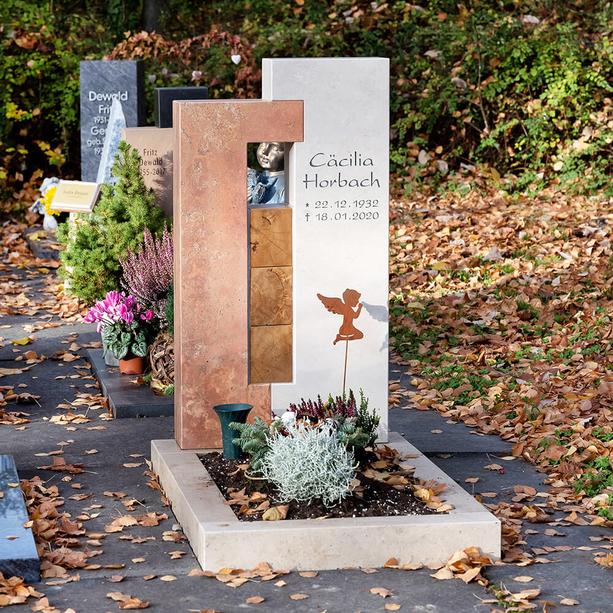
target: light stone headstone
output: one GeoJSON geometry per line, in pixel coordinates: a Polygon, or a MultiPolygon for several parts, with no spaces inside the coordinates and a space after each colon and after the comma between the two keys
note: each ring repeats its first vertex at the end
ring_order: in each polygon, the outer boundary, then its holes
{"type": "Polygon", "coordinates": [[[172,128],[141,127],[137,128],[125,128],[121,137],[141,154],[141,165],[140,169],[146,186],[154,190],[157,204],[163,209],[167,217],[172,217],[173,165],[173,156],[172,152],[174,137],[172,128]]]}
{"type": "Polygon", "coordinates": [[[116,179],[112,174],[112,169],[116,155],[118,151],[123,132],[126,127],[126,122],[121,103],[117,98],[113,98],[111,105],[111,109],[107,126],[104,138],[104,143],[97,174],[96,183],[115,183],[116,179]]]}
{"type": "Polygon", "coordinates": [[[97,175],[113,98],[117,98],[122,104],[127,127],[141,126],[144,121],[143,72],[142,62],[125,60],[103,61],[80,61],[80,105],[81,127],[81,180],[86,181],[94,181],[97,175]]]}
{"type": "Polygon", "coordinates": [[[304,141],[295,143],[290,150],[287,182],[293,214],[293,336],[293,381],[289,383],[271,385],[272,410],[280,414],[293,402],[308,398],[362,389],[381,416],[380,439],[387,440],[388,381],[388,242],[389,190],[389,60],[382,58],[326,58],[322,59],[263,59],[262,93],[265,100],[304,100],[304,141]],[[360,333],[353,333],[349,326],[342,335],[342,316],[333,311],[349,312],[350,293],[346,301],[342,294],[348,289],[358,291],[363,308],[353,307],[353,327],[360,333]]]}

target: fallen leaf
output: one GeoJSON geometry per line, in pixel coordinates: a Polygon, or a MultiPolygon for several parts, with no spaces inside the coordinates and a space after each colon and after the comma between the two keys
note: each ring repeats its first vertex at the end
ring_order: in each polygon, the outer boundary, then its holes
{"type": "Polygon", "coordinates": [[[452,579],[454,575],[452,571],[448,568],[447,567],[443,567],[435,573],[430,575],[432,577],[439,580],[445,580],[452,579]]]}
{"type": "Polygon", "coordinates": [[[282,520],[286,518],[289,507],[288,505],[281,505],[267,509],[262,515],[262,519],[266,521],[275,521],[282,520]]]}
{"type": "Polygon", "coordinates": [[[533,581],[533,577],[529,576],[527,576],[521,575],[523,576],[517,576],[513,578],[514,581],[522,583],[528,583],[532,581],[533,581]]]}
{"type": "Polygon", "coordinates": [[[370,593],[377,595],[383,598],[386,598],[392,596],[393,594],[391,591],[385,588],[381,587],[374,587],[369,589],[370,593]]]}
{"type": "Polygon", "coordinates": [[[18,346],[24,346],[29,344],[33,342],[34,340],[32,337],[28,336],[27,337],[23,337],[18,339],[11,340],[11,344],[18,346]]]}
{"type": "Polygon", "coordinates": [[[510,599],[516,602],[523,600],[532,600],[540,595],[540,589],[536,588],[534,589],[530,589],[517,593],[510,594],[510,599]]]}

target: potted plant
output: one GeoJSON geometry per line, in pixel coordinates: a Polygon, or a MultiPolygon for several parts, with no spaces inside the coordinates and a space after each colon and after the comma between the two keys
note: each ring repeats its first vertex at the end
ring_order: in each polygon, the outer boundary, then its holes
{"type": "Polygon", "coordinates": [[[123,272],[121,283],[123,288],[135,297],[142,308],[153,310],[160,331],[150,345],[148,364],[151,377],[151,388],[157,393],[170,394],[174,392],[174,350],[173,327],[173,245],[172,234],[165,225],[162,235],[158,237],[146,229],[144,233],[144,241],[137,251],[130,250],[120,260],[123,272]]]}
{"type": "Polygon", "coordinates": [[[107,293],[105,299],[96,303],[89,311],[83,320],[89,323],[97,323],[97,328],[102,336],[103,344],[119,362],[119,369],[122,374],[143,374],[145,366],[145,357],[147,353],[148,341],[152,333],[152,320],[154,315],[151,309],[143,310],[138,304],[134,296],[116,290],[107,293]]]}

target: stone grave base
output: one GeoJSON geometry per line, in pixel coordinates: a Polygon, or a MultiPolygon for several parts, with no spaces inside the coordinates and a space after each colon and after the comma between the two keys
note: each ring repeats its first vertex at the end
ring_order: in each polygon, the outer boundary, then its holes
{"type": "Polygon", "coordinates": [[[118,367],[109,366],[105,364],[102,349],[88,349],[85,354],[92,365],[93,372],[100,384],[103,394],[108,400],[114,418],[127,418],[173,416],[174,412],[174,396],[157,396],[148,385],[139,385],[129,382],[138,376],[120,375],[118,367]]]}
{"type": "Polygon", "coordinates": [[[297,520],[240,522],[197,457],[206,450],[181,450],[174,440],[152,440],[152,463],[177,517],[203,569],[215,572],[224,567],[249,569],[264,561],[270,563],[275,569],[292,570],[328,570],[352,567],[382,567],[389,558],[396,558],[401,563],[444,564],[454,552],[474,545],[494,559],[499,559],[501,551],[501,528],[499,520],[421,453],[398,434],[390,433],[390,446],[409,458],[406,462],[416,468],[415,476],[422,479],[434,479],[448,486],[440,497],[455,507],[450,513],[416,516],[352,518],[334,518],[322,520],[297,520]]]}

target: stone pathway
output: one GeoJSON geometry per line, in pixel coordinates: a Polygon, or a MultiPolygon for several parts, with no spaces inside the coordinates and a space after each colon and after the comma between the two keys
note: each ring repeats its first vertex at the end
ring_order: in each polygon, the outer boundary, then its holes
{"type": "MultiPolygon", "coordinates": [[[[150,439],[173,437],[173,418],[126,419],[111,421],[101,419],[99,411],[89,411],[90,423],[63,426],[51,422],[50,417],[67,412],[56,405],[73,401],[78,392],[93,393],[93,379],[72,376],[86,363],[84,358],[68,363],[48,358],[22,375],[2,377],[0,385],[27,384],[22,390],[41,396],[39,404],[16,407],[30,413],[31,422],[20,432],[14,426],[0,425],[0,453],[13,453],[21,478],[29,479],[36,475],[58,486],[65,501],[64,509],[77,517],[87,508],[90,515],[100,514],[84,522],[88,532],[104,532],[105,525],[126,512],[120,499],[104,496],[104,492],[123,492],[138,500],[139,513],[149,512],[168,513],[168,519],[153,527],[129,526],[119,533],[107,534],[98,547],[103,552],[89,561],[103,566],[97,570],[79,570],[80,581],[52,586],[46,580],[37,586],[61,612],[70,607],[78,613],[118,611],[118,604],[105,597],[108,592],[121,591],[150,602],[151,611],[266,611],[327,612],[385,611],[385,604],[400,603],[400,611],[449,612],[488,612],[497,605],[481,603],[493,594],[475,583],[467,585],[458,580],[439,581],[431,578],[429,569],[409,572],[384,569],[370,575],[358,570],[321,572],[310,579],[294,573],[281,577],[287,584],[279,588],[271,582],[250,581],[235,590],[210,577],[187,576],[190,570],[199,567],[187,543],[162,541],[163,532],[173,530],[174,516],[161,502],[159,493],[147,487],[144,460],[149,457],[150,439]],[[65,480],[65,474],[38,469],[52,459],[34,454],[58,450],[62,441],[66,463],[84,463],[86,472],[65,480]],[[369,592],[372,587],[385,587],[394,594],[386,600],[369,592]],[[245,599],[258,595],[266,599],[261,604],[248,605],[245,599]],[[68,498],[76,493],[91,495],[81,502],[68,498]],[[293,601],[289,596],[296,593],[308,594],[308,599],[293,601]],[[120,584],[108,581],[111,575],[126,576],[120,584]],[[171,559],[170,552],[185,552],[181,559],[171,559]],[[104,569],[105,565],[126,564],[122,569],[104,569]],[[177,578],[168,582],[158,579],[166,574],[177,578]],[[149,539],[126,539],[127,535],[149,539]]],[[[471,492],[496,492],[496,501],[511,500],[514,485],[530,485],[543,491],[542,475],[522,460],[504,461],[510,446],[495,437],[477,436],[462,424],[451,424],[435,412],[422,412],[400,406],[389,413],[392,429],[400,432],[471,492]],[[504,465],[504,475],[483,468],[493,462],[504,465]],[[480,477],[475,485],[463,483],[467,477],[480,477]]],[[[555,528],[564,536],[545,536],[546,524],[523,524],[536,532],[525,536],[526,548],[567,545],[573,549],[547,555],[551,563],[528,566],[502,565],[489,568],[485,573],[492,583],[503,584],[515,593],[527,588],[541,588],[536,610],[542,610],[545,601],[558,605],[561,598],[572,598],[580,602],[569,611],[613,611],[611,572],[593,563],[593,553],[575,547],[598,545],[588,539],[604,535],[607,529],[570,525],[555,528]],[[528,575],[534,578],[529,584],[514,582],[517,575],[528,575]]],[[[74,323],[33,333],[34,342],[25,347],[15,347],[9,342],[27,335],[22,326],[41,321],[40,317],[13,316],[0,318],[0,333],[4,346],[0,348],[0,367],[20,367],[13,359],[28,349],[49,357],[68,348],[73,334],[81,345],[96,338],[89,327],[74,323]]],[[[31,611],[30,605],[12,607],[11,612],[31,611]]],[[[400,379],[400,373],[392,366],[392,379],[400,379]]],[[[402,377],[402,385],[409,385],[407,377],[402,377]]]]}

